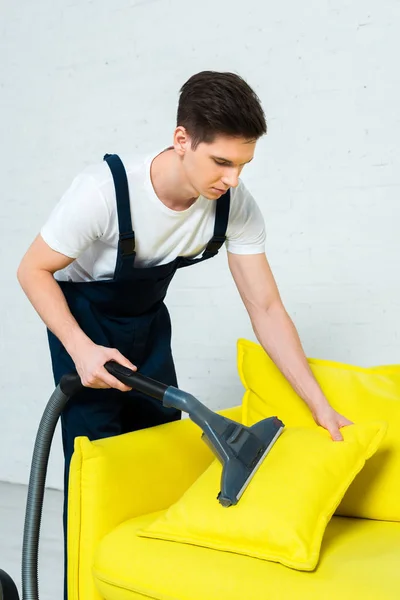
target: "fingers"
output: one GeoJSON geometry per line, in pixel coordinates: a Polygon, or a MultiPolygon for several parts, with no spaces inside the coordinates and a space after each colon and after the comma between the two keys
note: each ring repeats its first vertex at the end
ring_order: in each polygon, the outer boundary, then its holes
{"type": "Polygon", "coordinates": [[[81,361],[83,368],[78,371],[81,377],[82,385],[86,387],[101,389],[115,388],[122,392],[127,392],[133,388],[123,383],[117,378],[112,375],[105,369],[104,365],[109,361],[114,361],[133,371],[137,371],[137,367],[122,355],[117,349],[98,346],[94,345],[89,357],[89,365],[87,354],[83,356],[81,361]]]}
{"type": "Polygon", "coordinates": [[[128,391],[131,389],[110,374],[108,372],[104,367],[100,367],[86,378],[82,379],[82,385],[86,387],[98,389],[105,389],[114,388],[119,390],[123,392],[128,391]]]}
{"type": "Polygon", "coordinates": [[[343,436],[341,432],[340,433],[340,428],[354,424],[353,422],[342,416],[341,417],[336,423],[335,423],[328,426],[327,429],[328,429],[333,441],[343,441],[343,436]]]}
{"type": "Polygon", "coordinates": [[[113,376],[103,367],[102,367],[98,377],[102,379],[101,380],[107,384],[107,387],[114,388],[119,390],[122,392],[130,391],[132,388],[126,385],[113,376]]]}
{"type": "MultiPolygon", "coordinates": [[[[108,360],[112,360],[133,371],[137,371],[137,367],[132,363],[116,349],[111,349],[110,356],[108,360]]],[[[108,372],[104,367],[102,372],[106,373],[106,380],[108,384],[112,387],[124,392],[131,390],[133,388],[126,385],[110,374],[108,372]]],[[[105,376],[102,376],[103,380],[105,379],[105,376]]]]}
{"type": "Polygon", "coordinates": [[[113,349],[112,356],[111,358],[123,366],[130,369],[134,371],[137,371],[137,367],[132,363],[125,357],[116,349],[113,349]]]}
{"type": "Polygon", "coordinates": [[[343,441],[343,437],[338,427],[336,426],[332,426],[329,428],[329,432],[333,441],[343,441]]]}
{"type": "Polygon", "coordinates": [[[330,407],[328,411],[324,410],[322,413],[314,415],[314,418],[317,424],[325,428],[329,433],[333,441],[343,441],[343,436],[340,430],[343,427],[348,426],[354,423],[330,407]]]}

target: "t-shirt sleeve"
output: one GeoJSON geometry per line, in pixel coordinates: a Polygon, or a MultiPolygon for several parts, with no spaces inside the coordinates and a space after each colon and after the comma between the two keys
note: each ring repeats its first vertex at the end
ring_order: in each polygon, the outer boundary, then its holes
{"type": "Polygon", "coordinates": [[[236,188],[231,190],[231,203],[226,245],[227,251],[236,254],[256,254],[265,252],[265,242],[266,236],[264,218],[256,202],[241,180],[236,188]]]}
{"type": "Polygon", "coordinates": [[[82,173],[74,179],[53,210],[40,232],[43,239],[52,249],[74,259],[78,257],[95,240],[101,238],[107,227],[110,218],[109,211],[106,201],[93,176],[82,173]]]}

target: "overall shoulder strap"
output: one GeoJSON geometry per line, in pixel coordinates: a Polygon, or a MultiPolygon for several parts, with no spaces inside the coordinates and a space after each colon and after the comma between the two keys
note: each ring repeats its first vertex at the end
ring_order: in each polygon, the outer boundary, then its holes
{"type": "Polygon", "coordinates": [[[214,230],[213,236],[207,245],[203,253],[202,258],[210,258],[216,255],[226,240],[226,232],[228,224],[230,207],[230,189],[228,189],[226,193],[217,200],[214,230]]]}
{"type": "Polygon", "coordinates": [[[135,235],[132,226],[132,221],[131,216],[129,190],[126,172],[123,164],[119,156],[115,154],[107,154],[103,157],[110,169],[113,177],[116,194],[116,199],[119,230],[119,246],[118,253],[124,258],[135,254],[135,235]]]}

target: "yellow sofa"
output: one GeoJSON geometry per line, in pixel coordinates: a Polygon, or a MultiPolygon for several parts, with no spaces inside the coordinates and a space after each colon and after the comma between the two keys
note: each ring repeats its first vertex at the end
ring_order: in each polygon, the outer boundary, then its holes
{"type": "MultiPolygon", "coordinates": [[[[180,498],[215,458],[201,438],[199,428],[186,418],[181,421],[112,438],[91,442],[86,438],[77,438],[71,468],[69,492],[68,553],[69,558],[68,583],[70,600],[137,600],[141,599],[174,600],[338,600],[398,600],[400,592],[400,523],[334,516],[328,524],[323,540],[318,568],[311,572],[294,570],[280,564],[191,545],[145,538],[134,535],[135,531],[149,523],[180,498]]],[[[242,420],[242,407],[238,406],[220,413],[238,421],[242,420]]]]}

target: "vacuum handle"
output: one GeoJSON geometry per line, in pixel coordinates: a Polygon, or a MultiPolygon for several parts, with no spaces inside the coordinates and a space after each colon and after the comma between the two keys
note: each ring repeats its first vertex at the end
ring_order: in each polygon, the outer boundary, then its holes
{"type": "MultiPolygon", "coordinates": [[[[123,383],[140,392],[155,398],[158,400],[163,401],[165,393],[169,386],[147,377],[121,365],[114,361],[108,361],[104,366],[109,373],[123,383]]],[[[70,373],[62,377],[60,381],[60,387],[62,392],[69,397],[75,394],[83,387],[78,373],[70,373]]]]}
{"type": "Polygon", "coordinates": [[[109,373],[125,384],[140,392],[157,399],[158,400],[163,401],[164,395],[169,386],[147,377],[130,369],[125,367],[114,361],[108,361],[104,366],[109,373]]]}

